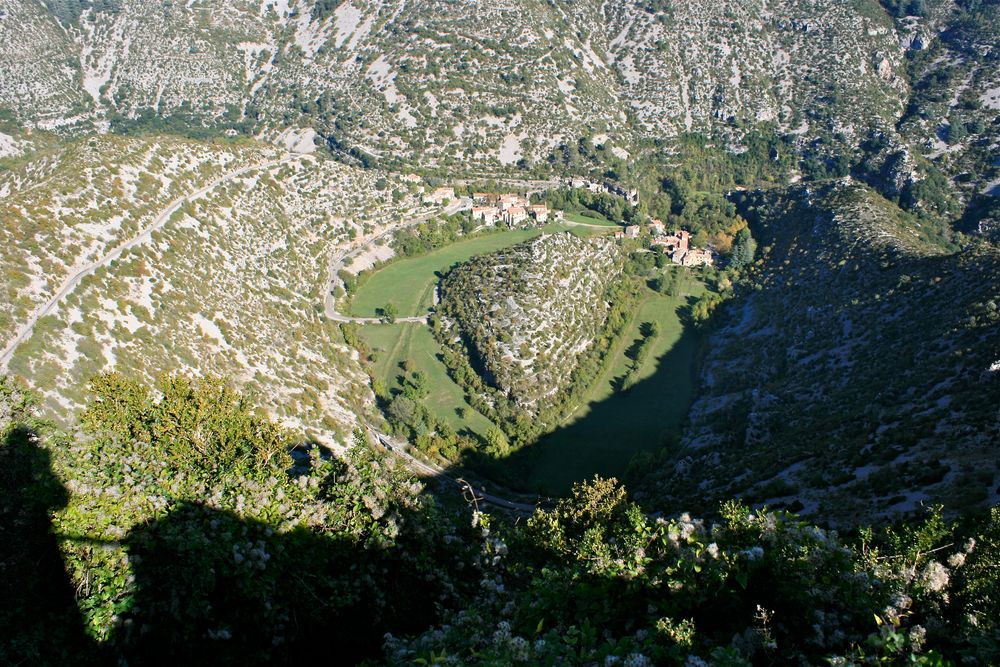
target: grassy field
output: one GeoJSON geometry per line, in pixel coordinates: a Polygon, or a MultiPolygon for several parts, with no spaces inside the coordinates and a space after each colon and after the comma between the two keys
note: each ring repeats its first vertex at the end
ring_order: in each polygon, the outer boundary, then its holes
{"type": "MultiPolygon", "coordinates": [[[[511,469],[520,471],[524,488],[552,495],[566,493],[573,483],[599,474],[607,476],[623,475],[633,455],[642,450],[656,451],[669,439],[678,435],[693,392],[693,367],[697,344],[696,333],[683,327],[680,316],[690,299],[705,291],[702,282],[683,272],[676,297],[647,290],[629,326],[616,347],[604,373],[591,388],[585,402],[557,430],[511,458],[511,469]],[[623,395],[614,389],[633,363],[625,353],[640,337],[640,327],[647,322],[656,322],[660,331],[638,375],[639,382],[623,395]]],[[[401,362],[408,359],[425,375],[433,389],[425,404],[438,418],[447,420],[457,432],[469,430],[482,435],[492,423],[466,403],[463,391],[449,376],[438,356],[442,351],[425,324],[364,325],[360,332],[377,356],[375,371],[390,389],[401,389],[401,362]]],[[[511,231],[470,239],[420,257],[397,261],[373,275],[357,294],[352,311],[357,315],[370,315],[389,300],[396,304],[401,316],[424,312],[431,304],[431,294],[439,275],[457,262],[534,237],[543,229],[511,231]]],[[[584,235],[601,232],[577,227],[569,230],[584,235]]],[[[543,231],[559,231],[567,228],[550,224],[543,231]]]]}
{"type": "Polygon", "coordinates": [[[449,422],[456,432],[471,430],[477,433],[484,433],[492,423],[466,403],[463,390],[449,377],[445,366],[437,357],[442,351],[426,325],[411,323],[389,325],[367,325],[361,328],[361,334],[377,356],[375,367],[376,375],[383,379],[390,390],[403,388],[400,379],[403,374],[400,364],[407,359],[413,362],[415,368],[425,375],[432,390],[424,403],[434,416],[449,422]],[[459,408],[464,408],[465,419],[459,418],[459,408]]]}
{"type": "Polygon", "coordinates": [[[399,316],[404,317],[424,314],[432,303],[434,287],[438,279],[438,274],[445,272],[455,264],[466,261],[473,256],[495,251],[536,236],[544,232],[569,231],[575,234],[584,235],[601,231],[552,224],[540,228],[513,230],[463,240],[422,256],[404,259],[394,262],[373,274],[358,291],[351,303],[350,314],[354,316],[371,317],[377,316],[376,310],[391,302],[395,305],[399,316]]]}
{"type": "MultiPolygon", "coordinates": [[[[375,273],[358,292],[352,306],[352,314],[371,316],[389,301],[397,305],[401,316],[424,313],[432,303],[432,292],[440,274],[475,255],[491,252],[534,237],[544,232],[570,231],[575,234],[589,235],[600,231],[554,225],[548,225],[541,228],[509,231],[465,240],[420,257],[400,260],[375,273]]],[[[433,391],[424,403],[434,415],[449,422],[456,431],[471,430],[482,435],[492,423],[466,403],[462,389],[447,375],[446,367],[437,357],[442,351],[426,325],[401,323],[390,325],[365,325],[359,330],[371,349],[377,353],[376,374],[390,390],[401,388],[401,361],[408,359],[425,374],[433,391]],[[460,419],[457,412],[464,407],[465,420],[460,419]]]]}
{"type": "Polygon", "coordinates": [[[642,450],[656,451],[670,438],[679,435],[693,391],[693,366],[697,345],[696,333],[683,327],[679,314],[690,297],[700,295],[705,286],[690,277],[676,297],[649,292],[638,309],[630,327],[622,338],[606,371],[593,386],[586,404],[581,406],[562,427],[542,439],[525,453],[530,463],[525,483],[527,487],[551,494],[564,494],[573,483],[600,474],[606,476],[620,476],[625,472],[633,455],[642,450]],[[657,322],[660,333],[639,374],[640,380],[627,394],[615,393],[615,381],[625,374],[631,362],[625,354],[629,347],[640,338],[639,327],[645,322],[657,322]]]}

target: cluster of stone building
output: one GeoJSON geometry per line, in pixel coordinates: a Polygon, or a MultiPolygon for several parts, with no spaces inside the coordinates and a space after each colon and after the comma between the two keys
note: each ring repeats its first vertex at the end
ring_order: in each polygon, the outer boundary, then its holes
{"type": "Polygon", "coordinates": [[[599,194],[604,193],[619,196],[625,199],[625,201],[633,205],[638,204],[639,198],[639,193],[637,189],[626,189],[609,181],[600,183],[577,177],[567,180],[567,185],[575,189],[585,189],[592,193],[599,194]]]}
{"type": "MultiPolygon", "coordinates": [[[[546,204],[533,204],[524,196],[513,193],[490,193],[478,192],[473,194],[473,206],[471,210],[472,219],[488,226],[492,226],[498,223],[504,223],[512,227],[532,222],[542,224],[550,219],[561,220],[565,217],[562,210],[550,210],[546,204]]],[[[429,205],[440,205],[457,198],[453,187],[439,187],[425,194],[422,201],[429,205]]]]}
{"type": "MultiPolygon", "coordinates": [[[[478,192],[473,194],[472,219],[488,226],[504,223],[511,227],[532,223],[542,224],[550,220],[563,220],[564,212],[560,210],[550,210],[546,204],[531,204],[526,197],[513,193],[490,193],[478,192]]],[[[711,248],[696,248],[691,246],[689,232],[684,229],[667,233],[665,223],[654,218],[647,226],[652,237],[650,246],[666,254],[673,263],[688,267],[714,264],[715,259],[711,248]]],[[[568,184],[572,187],[582,187],[594,192],[604,192],[625,197],[628,201],[637,200],[639,194],[634,190],[625,190],[613,184],[601,184],[581,179],[571,179],[568,184]]],[[[440,187],[424,195],[423,203],[439,205],[457,198],[453,187],[440,187]]],[[[614,234],[617,239],[638,239],[643,228],[639,225],[629,225],[614,234]]]]}
{"type": "Polygon", "coordinates": [[[499,194],[477,192],[472,195],[473,205],[471,214],[473,221],[481,221],[485,225],[494,225],[498,222],[502,222],[512,227],[532,221],[538,224],[544,224],[551,217],[556,220],[562,220],[564,216],[563,210],[550,210],[546,204],[531,204],[528,199],[520,195],[512,193],[499,194]]]}
{"type": "MultiPolygon", "coordinates": [[[[667,255],[673,263],[688,267],[706,265],[710,266],[714,264],[714,257],[712,251],[707,248],[695,248],[691,246],[690,241],[691,233],[685,230],[680,230],[668,233],[663,222],[654,218],[648,225],[652,238],[650,247],[661,251],[667,255]]],[[[641,227],[637,225],[629,225],[622,231],[616,232],[616,238],[628,238],[637,239],[641,232],[641,227]]]]}

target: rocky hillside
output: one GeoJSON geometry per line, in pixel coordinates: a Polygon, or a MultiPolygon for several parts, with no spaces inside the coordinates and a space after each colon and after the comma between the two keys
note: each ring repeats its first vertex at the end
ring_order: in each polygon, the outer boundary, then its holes
{"type": "Polygon", "coordinates": [[[92,375],[109,370],[151,380],[164,372],[180,370],[197,375],[216,374],[260,394],[281,397],[278,416],[315,437],[343,443],[357,421],[373,414],[371,391],[355,355],[321,314],[331,251],[397,221],[399,212],[417,201],[396,176],[347,166],[323,156],[280,153],[270,146],[248,142],[221,144],[163,138],[137,139],[110,136],[69,143],[60,150],[28,158],[19,167],[0,173],[0,215],[4,220],[0,266],[6,298],[1,299],[0,338],[5,349],[24,331],[23,342],[10,348],[9,371],[26,378],[44,399],[47,414],[71,422],[92,375]],[[386,191],[398,189],[398,203],[387,202],[386,191]],[[129,242],[120,255],[108,254],[129,242]]]}
{"type": "Polygon", "coordinates": [[[23,122],[48,127],[128,126],[168,118],[239,130],[280,129],[289,123],[310,125],[339,144],[370,155],[449,161],[473,158],[496,166],[544,157],[554,146],[582,135],[607,136],[627,148],[638,138],[668,138],[684,131],[718,131],[738,138],[741,127],[765,123],[808,139],[837,134],[858,139],[871,123],[889,128],[906,108],[905,35],[875,0],[828,3],[709,2],[559,1],[516,0],[505,4],[432,0],[205,0],[193,3],[151,3],[144,0],[93,2],[0,0],[0,108],[9,107],[23,122]]]}
{"type": "Polygon", "coordinates": [[[906,111],[898,125],[899,134],[914,145],[922,157],[953,178],[961,197],[977,206],[988,206],[984,196],[990,196],[995,201],[1000,192],[1000,163],[996,159],[1000,141],[998,134],[998,117],[1000,107],[1000,3],[964,0],[957,3],[941,3],[925,20],[905,19],[900,22],[901,30],[908,35],[913,52],[910,65],[912,93],[906,111]]]}
{"type": "Polygon", "coordinates": [[[748,198],[743,207],[764,250],[755,287],[719,313],[719,326],[707,343],[700,396],[690,411],[690,422],[681,450],[653,487],[674,499],[709,503],[735,494],[837,519],[897,515],[940,500],[955,509],[997,502],[1000,480],[996,448],[1000,429],[1000,251],[982,243],[948,250],[930,229],[867,188],[843,180],[834,184],[748,198]]]}
{"type": "MultiPolygon", "coordinates": [[[[168,131],[204,137],[238,133],[277,139],[288,127],[311,128],[340,158],[361,163],[483,173],[545,166],[573,155],[580,139],[606,149],[595,170],[628,168],[614,160],[683,161],[683,138],[694,134],[733,157],[757,150],[761,135],[777,142],[764,158],[781,164],[782,178],[842,176],[849,170],[910,210],[959,222],[961,231],[1000,235],[1000,166],[995,159],[1000,140],[1000,51],[997,47],[1000,4],[982,0],[786,2],[595,0],[517,0],[503,4],[446,0],[211,0],[183,3],[152,3],[141,0],[0,0],[0,117],[13,116],[21,125],[76,133],[110,129],[117,132],[168,131]]],[[[0,156],[16,149],[0,137],[0,156]]]]}
{"type": "Polygon", "coordinates": [[[36,156],[9,170],[0,170],[0,218],[5,222],[0,229],[0,265],[4,274],[0,286],[0,348],[8,346],[17,328],[35,309],[51,298],[72,274],[135,235],[175,198],[207,185],[226,171],[277,157],[277,152],[262,146],[241,145],[213,146],[172,138],[161,138],[154,141],[131,141],[115,137],[70,143],[59,149],[36,156]]]}
{"type": "Polygon", "coordinates": [[[534,415],[567,387],[581,355],[593,345],[611,309],[606,296],[610,284],[621,271],[621,254],[617,243],[607,238],[580,239],[570,233],[544,235],[493,254],[481,256],[453,269],[442,282],[440,311],[446,336],[463,345],[475,366],[491,386],[498,389],[528,415],[534,415]]]}

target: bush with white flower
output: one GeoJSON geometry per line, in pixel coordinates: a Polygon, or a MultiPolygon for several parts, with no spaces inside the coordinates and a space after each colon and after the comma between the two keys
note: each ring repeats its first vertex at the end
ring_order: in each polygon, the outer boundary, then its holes
{"type": "MultiPolygon", "coordinates": [[[[438,663],[495,665],[538,664],[620,665],[629,664],[702,665],[800,664],[948,664],[946,655],[959,657],[997,648],[996,637],[984,632],[946,639],[940,631],[960,627],[953,606],[968,594],[955,591],[956,577],[973,559],[973,549],[962,547],[963,559],[943,549],[930,553],[963,565],[957,571],[926,555],[911,560],[912,548],[936,550],[951,533],[938,514],[901,534],[888,530],[876,538],[870,531],[849,540],[780,512],[755,511],[735,502],[726,503],[713,524],[683,514],[671,519],[646,514],[627,499],[625,491],[615,480],[595,479],[579,486],[551,512],[539,511],[525,524],[494,524],[490,539],[502,539],[510,551],[502,560],[480,559],[489,585],[438,628],[409,642],[396,639],[386,657],[391,665],[438,663]]],[[[995,609],[996,572],[979,571],[977,591],[990,582],[990,596],[979,595],[977,623],[995,633],[995,622],[984,614],[995,609]]],[[[997,530],[997,515],[982,536],[997,530]]],[[[995,537],[990,553],[998,554],[995,537]]]]}

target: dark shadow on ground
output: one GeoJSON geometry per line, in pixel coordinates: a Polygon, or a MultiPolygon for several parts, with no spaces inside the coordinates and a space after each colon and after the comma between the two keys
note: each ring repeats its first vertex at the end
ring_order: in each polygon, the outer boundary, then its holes
{"type": "Polygon", "coordinates": [[[36,434],[24,427],[14,427],[0,442],[0,665],[89,665],[99,663],[97,647],[88,639],[76,602],[75,592],[64,566],[57,540],[51,529],[51,513],[65,506],[68,495],[51,469],[49,453],[39,446],[36,434]]]}
{"type": "Polygon", "coordinates": [[[324,663],[349,665],[379,655],[384,632],[417,632],[429,625],[440,592],[407,554],[409,545],[399,544],[383,550],[366,550],[352,541],[327,537],[305,528],[278,534],[271,525],[241,519],[232,514],[184,502],[163,519],[133,531],[125,541],[136,579],[134,604],[113,644],[129,665],[238,664],[289,664],[321,658],[324,663]]]}
{"type": "MultiPolygon", "coordinates": [[[[522,448],[505,459],[493,459],[480,452],[471,452],[461,464],[515,490],[538,493],[544,496],[566,495],[575,482],[591,478],[595,475],[625,477],[633,458],[644,452],[654,453],[674,444],[681,433],[695,390],[701,334],[691,323],[689,313],[694,297],[678,309],[684,328],[682,335],[658,361],[655,373],[626,391],[617,391],[607,399],[590,404],[585,416],[542,437],[534,444],[522,448]]],[[[622,378],[610,379],[617,389],[622,378]]],[[[625,341],[625,345],[633,345],[634,341],[625,341]]]]}
{"type": "MultiPolygon", "coordinates": [[[[385,632],[401,635],[419,633],[435,622],[439,604],[472,583],[461,580],[442,563],[470,560],[464,548],[433,537],[442,528],[427,506],[391,510],[396,532],[391,536],[371,528],[364,508],[331,506],[330,511],[342,513],[343,531],[334,537],[306,527],[280,533],[275,522],[252,521],[195,503],[179,502],[161,519],[137,526],[121,541],[108,544],[75,536],[57,536],[51,529],[53,512],[65,506],[69,496],[50,467],[50,456],[31,431],[17,427],[0,440],[0,665],[129,665],[246,665],[323,664],[350,665],[381,658],[385,632]],[[116,602],[119,620],[108,640],[100,645],[87,636],[73,586],[59,549],[59,540],[87,541],[88,547],[124,549],[134,581],[127,599],[116,602]],[[361,523],[348,532],[353,517],[361,523]]],[[[290,475],[309,464],[298,459],[290,475]]]]}

